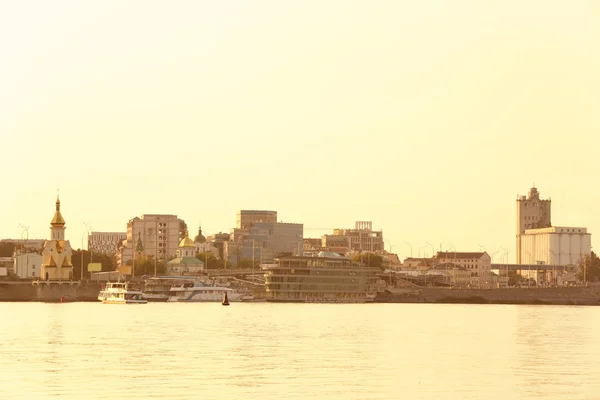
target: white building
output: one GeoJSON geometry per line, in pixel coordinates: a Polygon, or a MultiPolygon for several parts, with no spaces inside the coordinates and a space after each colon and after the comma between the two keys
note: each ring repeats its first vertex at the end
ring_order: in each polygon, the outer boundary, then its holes
{"type": "Polygon", "coordinates": [[[108,255],[112,255],[116,253],[118,249],[118,245],[128,236],[125,232],[92,232],[88,236],[88,248],[94,252],[108,255]]]}
{"type": "Polygon", "coordinates": [[[15,253],[13,260],[14,265],[13,268],[14,273],[21,279],[37,277],[41,277],[41,267],[43,260],[42,254],[37,253],[15,253]]]}
{"type": "Polygon", "coordinates": [[[517,241],[516,245],[517,259],[517,264],[535,264],[568,265],[577,264],[584,255],[591,253],[591,236],[584,227],[553,226],[551,222],[551,199],[542,200],[536,188],[532,187],[529,191],[528,196],[518,196],[517,201],[517,241]]]}
{"type": "Polygon", "coordinates": [[[142,253],[147,256],[151,256],[158,260],[163,259],[168,259],[177,253],[179,242],[184,238],[186,227],[185,222],[174,215],[152,214],[145,214],[140,217],[136,217],[128,222],[127,227],[126,239],[123,244],[119,249],[117,255],[117,266],[125,265],[133,256],[133,251],[137,244],[138,238],[141,238],[142,246],[142,253]]]}
{"type": "Polygon", "coordinates": [[[522,260],[521,264],[538,264],[540,263],[552,265],[571,265],[578,264],[583,257],[591,252],[591,234],[588,233],[586,228],[580,227],[547,227],[549,228],[531,229],[526,230],[520,241],[521,245],[520,251],[522,260]]]}

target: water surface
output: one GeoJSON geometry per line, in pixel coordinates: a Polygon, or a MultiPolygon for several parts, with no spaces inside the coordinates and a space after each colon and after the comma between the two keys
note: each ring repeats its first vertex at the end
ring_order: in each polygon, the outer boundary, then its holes
{"type": "Polygon", "coordinates": [[[376,304],[348,305],[236,303],[224,308],[219,303],[123,305],[108,305],[96,303],[45,304],[39,303],[0,303],[0,399],[245,399],[443,399],[600,399],[600,307],[421,304],[376,304]]]}

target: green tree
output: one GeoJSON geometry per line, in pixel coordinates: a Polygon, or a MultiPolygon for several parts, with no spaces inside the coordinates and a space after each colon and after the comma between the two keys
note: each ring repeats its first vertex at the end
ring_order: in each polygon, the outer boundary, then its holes
{"type": "Polygon", "coordinates": [[[584,281],[595,282],[600,281],[600,258],[593,252],[590,254],[586,254],[583,258],[578,264],[579,270],[577,275],[580,280],[584,281]]]}
{"type": "Polygon", "coordinates": [[[221,269],[225,266],[222,260],[217,258],[212,252],[200,252],[196,254],[196,258],[197,258],[205,264],[205,268],[208,269],[221,269]]]}
{"type": "MultiPolygon", "coordinates": [[[[252,260],[247,258],[240,258],[237,263],[237,268],[242,269],[247,269],[252,268],[252,260]]],[[[256,268],[260,266],[260,260],[255,260],[254,263],[254,267],[256,268]]]]}
{"type": "MultiPolygon", "coordinates": [[[[87,267],[90,262],[97,263],[102,263],[102,272],[111,271],[115,271],[115,266],[114,261],[112,257],[104,254],[83,250],[83,272],[84,278],[89,277],[87,267]]],[[[81,262],[82,250],[79,249],[72,252],[71,261],[74,268],[74,279],[81,279],[81,262]]]]}
{"type": "MultiPolygon", "coordinates": [[[[156,274],[159,275],[166,273],[166,264],[161,260],[155,260],[154,255],[147,255],[143,254],[136,254],[134,272],[135,276],[154,275],[156,267],[156,274]]],[[[133,266],[133,260],[128,260],[126,264],[129,266],[133,266]]]]}
{"type": "Polygon", "coordinates": [[[0,242],[0,257],[12,257],[15,246],[13,243],[5,242],[0,242]]]}
{"type": "Polygon", "coordinates": [[[366,266],[376,268],[384,269],[383,264],[383,257],[377,254],[365,252],[357,254],[353,257],[353,261],[359,262],[366,266]]]}
{"type": "Polygon", "coordinates": [[[509,279],[508,280],[508,285],[513,287],[525,279],[519,274],[515,271],[509,271],[508,274],[509,279]]]}

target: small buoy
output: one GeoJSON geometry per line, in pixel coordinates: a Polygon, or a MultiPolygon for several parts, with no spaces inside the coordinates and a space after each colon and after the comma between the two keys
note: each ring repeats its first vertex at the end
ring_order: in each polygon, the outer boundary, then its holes
{"type": "Polygon", "coordinates": [[[224,306],[229,306],[228,298],[227,296],[227,292],[224,293],[224,298],[222,304],[224,306]]]}

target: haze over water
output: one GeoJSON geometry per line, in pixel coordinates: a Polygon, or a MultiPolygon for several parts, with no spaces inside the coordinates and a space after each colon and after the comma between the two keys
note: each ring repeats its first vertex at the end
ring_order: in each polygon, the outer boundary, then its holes
{"type": "Polygon", "coordinates": [[[274,398],[297,399],[311,398],[324,399],[588,399],[600,397],[600,347],[597,336],[600,326],[600,308],[588,307],[379,304],[375,305],[351,305],[235,304],[227,308],[217,304],[149,304],[145,306],[116,306],[91,303],[53,304],[29,303],[0,303],[0,315],[4,316],[0,333],[0,399],[148,399],[259,399],[274,398]]]}

